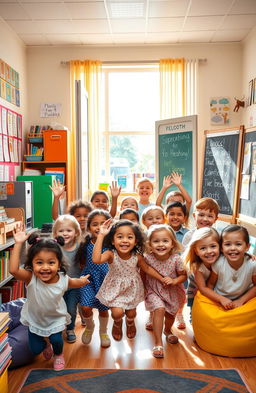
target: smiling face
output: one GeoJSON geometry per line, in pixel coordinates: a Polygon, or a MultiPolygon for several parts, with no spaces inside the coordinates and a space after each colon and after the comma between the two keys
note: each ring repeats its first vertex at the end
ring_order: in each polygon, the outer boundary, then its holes
{"type": "Polygon", "coordinates": [[[130,212],[132,213],[126,213],[122,215],[122,219],[126,219],[131,221],[135,223],[139,223],[139,221],[136,215],[137,214],[130,212]]]}
{"type": "Polygon", "coordinates": [[[193,213],[194,219],[195,217],[196,225],[197,229],[205,227],[211,227],[215,222],[217,218],[216,214],[208,209],[198,209],[193,213]]]}
{"type": "Polygon", "coordinates": [[[63,237],[65,242],[64,247],[65,248],[72,247],[74,244],[78,235],[74,227],[73,223],[68,220],[65,220],[60,223],[56,232],[56,236],[61,236],[63,237]]]}
{"type": "Polygon", "coordinates": [[[92,241],[95,242],[99,233],[100,227],[107,219],[104,215],[98,214],[97,215],[93,217],[88,228],[92,236],[92,241]]]}
{"type": "Polygon", "coordinates": [[[185,216],[181,208],[179,207],[172,207],[168,212],[167,217],[168,223],[172,228],[174,231],[178,231],[184,223],[185,221],[185,216]]]}
{"type": "Polygon", "coordinates": [[[214,263],[215,263],[218,258],[220,253],[220,249],[219,244],[215,237],[213,235],[206,237],[196,242],[195,248],[195,252],[204,264],[208,267],[214,263]]]}
{"type": "Polygon", "coordinates": [[[140,197],[140,201],[143,202],[147,202],[149,201],[149,197],[152,195],[153,191],[153,189],[151,183],[148,181],[147,181],[140,183],[138,186],[138,193],[140,197]]]}
{"type": "Polygon", "coordinates": [[[149,245],[153,254],[155,255],[158,260],[164,260],[168,259],[172,252],[173,246],[173,241],[170,232],[166,229],[160,229],[162,230],[155,231],[151,236],[150,240],[149,245]]]}
{"type": "Polygon", "coordinates": [[[131,197],[127,198],[126,198],[122,201],[121,205],[120,210],[125,210],[127,208],[131,208],[137,211],[138,209],[138,204],[136,200],[137,199],[135,199],[131,197]]]}
{"type": "Polygon", "coordinates": [[[45,250],[47,249],[43,249],[33,258],[32,263],[33,272],[37,278],[38,278],[42,281],[48,284],[54,283],[58,281],[58,272],[60,265],[60,264],[55,253],[51,251],[45,250]]]}
{"type": "Polygon", "coordinates": [[[74,216],[77,220],[80,226],[81,230],[85,230],[87,225],[88,215],[90,212],[91,211],[84,207],[79,207],[78,209],[77,207],[74,213],[74,216]]]}
{"type": "Polygon", "coordinates": [[[95,209],[99,209],[108,210],[109,206],[109,201],[106,195],[102,194],[97,194],[93,199],[91,202],[93,206],[95,209]]]}
{"type": "Polygon", "coordinates": [[[244,261],[244,257],[245,253],[249,250],[250,244],[247,244],[243,237],[243,234],[239,231],[235,231],[233,232],[227,232],[223,235],[222,246],[222,250],[223,254],[227,259],[231,266],[236,267],[240,267],[244,261]]]}
{"type": "Polygon", "coordinates": [[[151,225],[158,224],[164,224],[165,222],[164,213],[159,209],[150,209],[143,217],[142,221],[143,223],[147,228],[148,229],[151,225]]]}
{"type": "Polygon", "coordinates": [[[130,257],[131,253],[134,248],[136,244],[136,240],[135,235],[132,228],[131,227],[127,225],[123,225],[123,226],[118,227],[114,235],[112,243],[120,256],[125,259],[130,257]]]}

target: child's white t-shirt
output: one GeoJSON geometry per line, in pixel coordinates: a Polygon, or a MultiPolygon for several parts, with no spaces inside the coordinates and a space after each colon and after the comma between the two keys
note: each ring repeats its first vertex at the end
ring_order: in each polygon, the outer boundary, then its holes
{"type": "Polygon", "coordinates": [[[214,290],[215,292],[228,298],[232,300],[236,299],[240,297],[245,293],[253,286],[252,277],[254,275],[256,275],[256,264],[253,260],[246,256],[241,267],[237,270],[233,269],[230,265],[227,260],[224,256],[220,256],[216,263],[212,267],[212,271],[218,275],[218,278],[214,290]]]}

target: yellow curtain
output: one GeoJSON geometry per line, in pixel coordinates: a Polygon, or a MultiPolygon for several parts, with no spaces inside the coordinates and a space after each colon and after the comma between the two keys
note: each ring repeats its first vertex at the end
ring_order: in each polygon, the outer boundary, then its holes
{"type": "Polygon", "coordinates": [[[99,61],[84,60],[86,61],[75,60],[70,62],[71,99],[71,109],[72,117],[71,121],[72,127],[69,143],[69,156],[68,167],[69,181],[67,193],[69,202],[76,198],[76,136],[75,132],[76,128],[75,81],[80,80],[88,95],[88,145],[89,155],[88,159],[89,173],[89,194],[97,189],[100,167],[99,169],[100,155],[100,140],[99,136],[100,126],[99,116],[100,112],[101,92],[102,68],[102,63],[99,61]]]}
{"type": "Polygon", "coordinates": [[[181,116],[185,115],[184,82],[184,68],[185,60],[182,58],[178,59],[161,59],[159,68],[160,72],[160,119],[167,119],[181,116]]]}

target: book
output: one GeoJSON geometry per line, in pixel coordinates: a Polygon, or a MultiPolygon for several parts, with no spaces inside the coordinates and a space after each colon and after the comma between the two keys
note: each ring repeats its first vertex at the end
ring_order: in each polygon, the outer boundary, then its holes
{"type": "Polygon", "coordinates": [[[0,312],[0,328],[9,318],[9,313],[7,312],[0,312]]]}
{"type": "Polygon", "coordinates": [[[60,171],[47,171],[46,169],[45,174],[47,176],[54,176],[56,177],[56,181],[58,181],[61,183],[59,184],[64,184],[65,180],[65,176],[64,172],[60,171]]]}
{"type": "Polygon", "coordinates": [[[2,303],[6,303],[12,300],[12,286],[5,286],[0,288],[0,292],[2,295],[2,303]]]}

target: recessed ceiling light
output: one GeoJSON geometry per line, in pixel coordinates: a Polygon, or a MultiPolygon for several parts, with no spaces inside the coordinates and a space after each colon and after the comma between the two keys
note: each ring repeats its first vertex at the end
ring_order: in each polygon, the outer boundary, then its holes
{"type": "Polygon", "coordinates": [[[138,2],[123,2],[119,1],[121,2],[111,2],[109,3],[110,11],[110,17],[115,18],[139,18],[144,17],[144,1],[138,2]]]}

